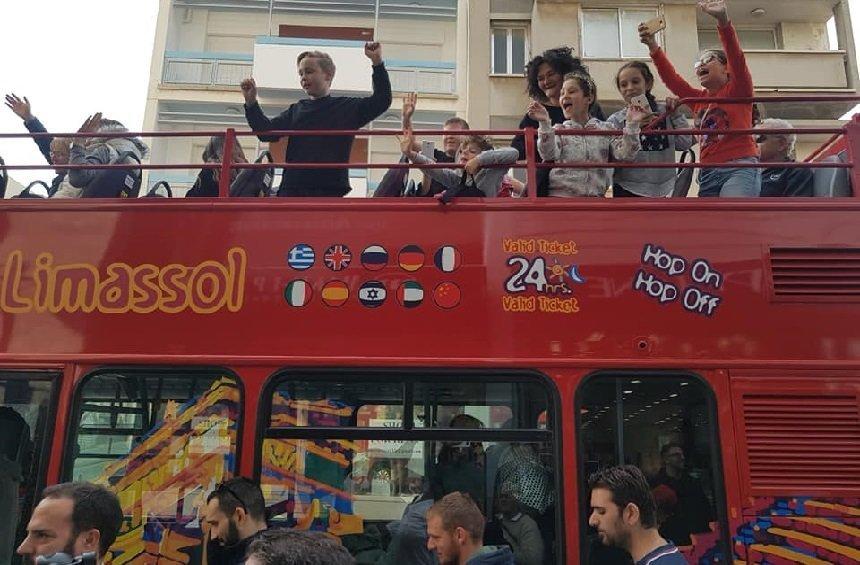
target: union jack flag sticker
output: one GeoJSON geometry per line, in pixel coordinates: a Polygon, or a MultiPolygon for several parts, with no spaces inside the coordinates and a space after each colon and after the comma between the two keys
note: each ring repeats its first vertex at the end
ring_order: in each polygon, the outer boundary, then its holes
{"type": "Polygon", "coordinates": [[[324,262],[327,267],[333,271],[340,271],[348,267],[352,259],[352,255],[348,247],[342,244],[336,244],[331,246],[325,251],[324,258],[324,262]]]}

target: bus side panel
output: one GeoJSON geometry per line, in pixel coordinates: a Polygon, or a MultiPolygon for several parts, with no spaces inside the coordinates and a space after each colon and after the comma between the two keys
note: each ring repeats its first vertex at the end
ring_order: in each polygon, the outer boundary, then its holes
{"type": "Polygon", "coordinates": [[[740,485],[743,503],[741,524],[734,529],[733,545],[736,559],[747,563],[792,562],[815,563],[860,563],[860,430],[860,376],[843,371],[815,372],[782,371],[779,377],[769,371],[750,372],[732,372],[732,386],[740,472],[743,479],[740,485]]]}

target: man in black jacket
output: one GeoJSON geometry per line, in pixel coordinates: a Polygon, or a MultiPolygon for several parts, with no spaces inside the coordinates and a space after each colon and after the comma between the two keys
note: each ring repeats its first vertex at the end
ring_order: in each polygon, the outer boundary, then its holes
{"type": "MultiPolygon", "coordinates": [[[[761,197],[781,196],[804,197],[813,197],[813,174],[811,169],[805,168],[773,167],[762,170],[761,197]]],[[[791,163],[795,162],[795,152],[796,134],[776,134],[763,131],[756,138],[760,152],[760,161],[765,162],[784,162],[791,163]]],[[[773,129],[789,129],[794,126],[785,120],[768,118],[764,120],[757,128],[762,130],[773,129]]]]}
{"type": "MultiPolygon", "coordinates": [[[[373,64],[373,94],[366,98],[329,96],[336,66],[328,54],[317,51],[305,51],[298,56],[297,63],[302,88],[309,97],[293,104],[285,111],[271,119],[264,115],[258,103],[256,83],[253,78],[246,79],[240,84],[245,100],[245,114],[250,127],[255,131],[282,130],[357,130],[382,114],[390,107],[392,99],[390,81],[382,59],[382,48],[378,42],[365,43],[364,52],[373,64]]],[[[321,196],[342,197],[350,191],[348,169],[307,169],[284,169],[278,196],[321,196]]],[[[286,153],[285,162],[348,163],[354,136],[310,136],[291,137],[286,153]]],[[[263,141],[276,141],[279,137],[262,135],[258,138],[263,141]]]]}
{"type": "Polygon", "coordinates": [[[267,527],[265,503],[260,485],[244,477],[236,477],[218,485],[208,496],[205,517],[211,539],[210,550],[207,551],[209,565],[241,565],[245,563],[246,555],[249,546],[267,527]]]}

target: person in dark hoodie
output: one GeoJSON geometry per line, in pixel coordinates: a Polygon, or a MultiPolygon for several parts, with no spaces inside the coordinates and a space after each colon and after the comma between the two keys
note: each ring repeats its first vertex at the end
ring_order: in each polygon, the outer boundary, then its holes
{"type": "MultiPolygon", "coordinates": [[[[376,42],[365,43],[364,53],[372,62],[373,94],[369,97],[332,97],[330,92],[336,66],[328,54],[317,51],[304,51],[297,57],[297,65],[302,87],[309,98],[295,103],[282,113],[271,119],[265,116],[258,102],[256,84],[253,78],[242,80],[241,87],[245,102],[245,113],[249,126],[255,131],[288,130],[355,130],[361,128],[388,110],[392,101],[391,84],[383,62],[381,45],[376,42]]],[[[332,169],[284,169],[278,196],[285,197],[304,196],[343,197],[350,191],[348,168],[332,169]]],[[[310,136],[290,137],[285,158],[287,163],[348,163],[354,136],[310,136]]],[[[259,135],[261,141],[277,141],[277,136],[259,135]]]]}
{"type": "MultiPolygon", "coordinates": [[[[67,178],[68,171],[61,166],[69,163],[71,139],[48,136],[41,136],[32,138],[48,163],[54,166],[56,175],[50,184],[48,195],[53,198],[76,198],[80,196],[81,189],[71,185],[67,178]]],[[[5,95],[5,105],[24,121],[24,126],[32,133],[47,133],[47,129],[32,112],[31,104],[27,97],[18,97],[15,93],[5,95]]],[[[88,117],[78,131],[82,133],[92,131],[93,124],[101,120],[101,114],[97,113],[88,117]]]]}
{"type": "Polygon", "coordinates": [[[427,548],[435,552],[441,565],[515,565],[514,555],[509,547],[484,546],[482,542],[484,534],[485,520],[474,500],[469,495],[458,492],[453,492],[438,500],[427,512],[427,531],[428,537],[427,548]]]}

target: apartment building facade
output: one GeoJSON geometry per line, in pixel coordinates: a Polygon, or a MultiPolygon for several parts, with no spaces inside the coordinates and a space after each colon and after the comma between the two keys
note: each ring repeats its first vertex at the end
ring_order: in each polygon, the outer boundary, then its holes
{"type": "MultiPolygon", "coordinates": [[[[394,91],[394,104],[369,128],[397,128],[400,122],[400,98],[404,92],[418,91],[419,104],[414,121],[419,128],[437,128],[453,114],[466,118],[474,129],[515,129],[528,103],[523,72],[526,60],[551,46],[570,45],[583,59],[598,84],[598,98],[609,112],[623,105],[614,85],[615,70],[626,60],[649,58],[635,31],[639,22],[663,14],[668,26],[658,39],[681,72],[695,85],[692,64],[700,50],[718,43],[713,20],[697,11],[695,0],[653,2],[638,0],[161,0],[152,61],[144,129],[156,131],[246,129],[239,82],[252,73],[259,85],[264,112],[272,116],[303,96],[294,65],[298,52],[317,49],[332,53],[338,66],[333,86],[335,94],[366,95],[370,88],[370,63],[362,56],[362,41],[372,38],[381,42],[394,91]]],[[[732,0],[728,5],[756,84],[757,96],[855,94],[858,88],[858,70],[847,0],[732,0]]],[[[798,126],[831,124],[854,105],[841,102],[763,104],[764,115],[788,119],[798,126]]],[[[194,138],[159,138],[152,140],[152,162],[199,162],[206,137],[194,138]]],[[[400,156],[395,140],[387,136],[356,141],[352,157],[353,162],[394,162],[400,156]]],[[[351,169],[352,196],[365,196],[377,184],[382,172],[351,169]]],[[[166,177],[181,191],[193,181],[194,170],[151,175],[151,182],[166,177]]],[[[240,139],[249,158],[268,146],[251,136],[240,139]]],[[[823,141],[824,135],[798,139],[798,154],[802,156],[823,141]]],[[[668,94],[660,84],[654,94],[668,94]]]]}

